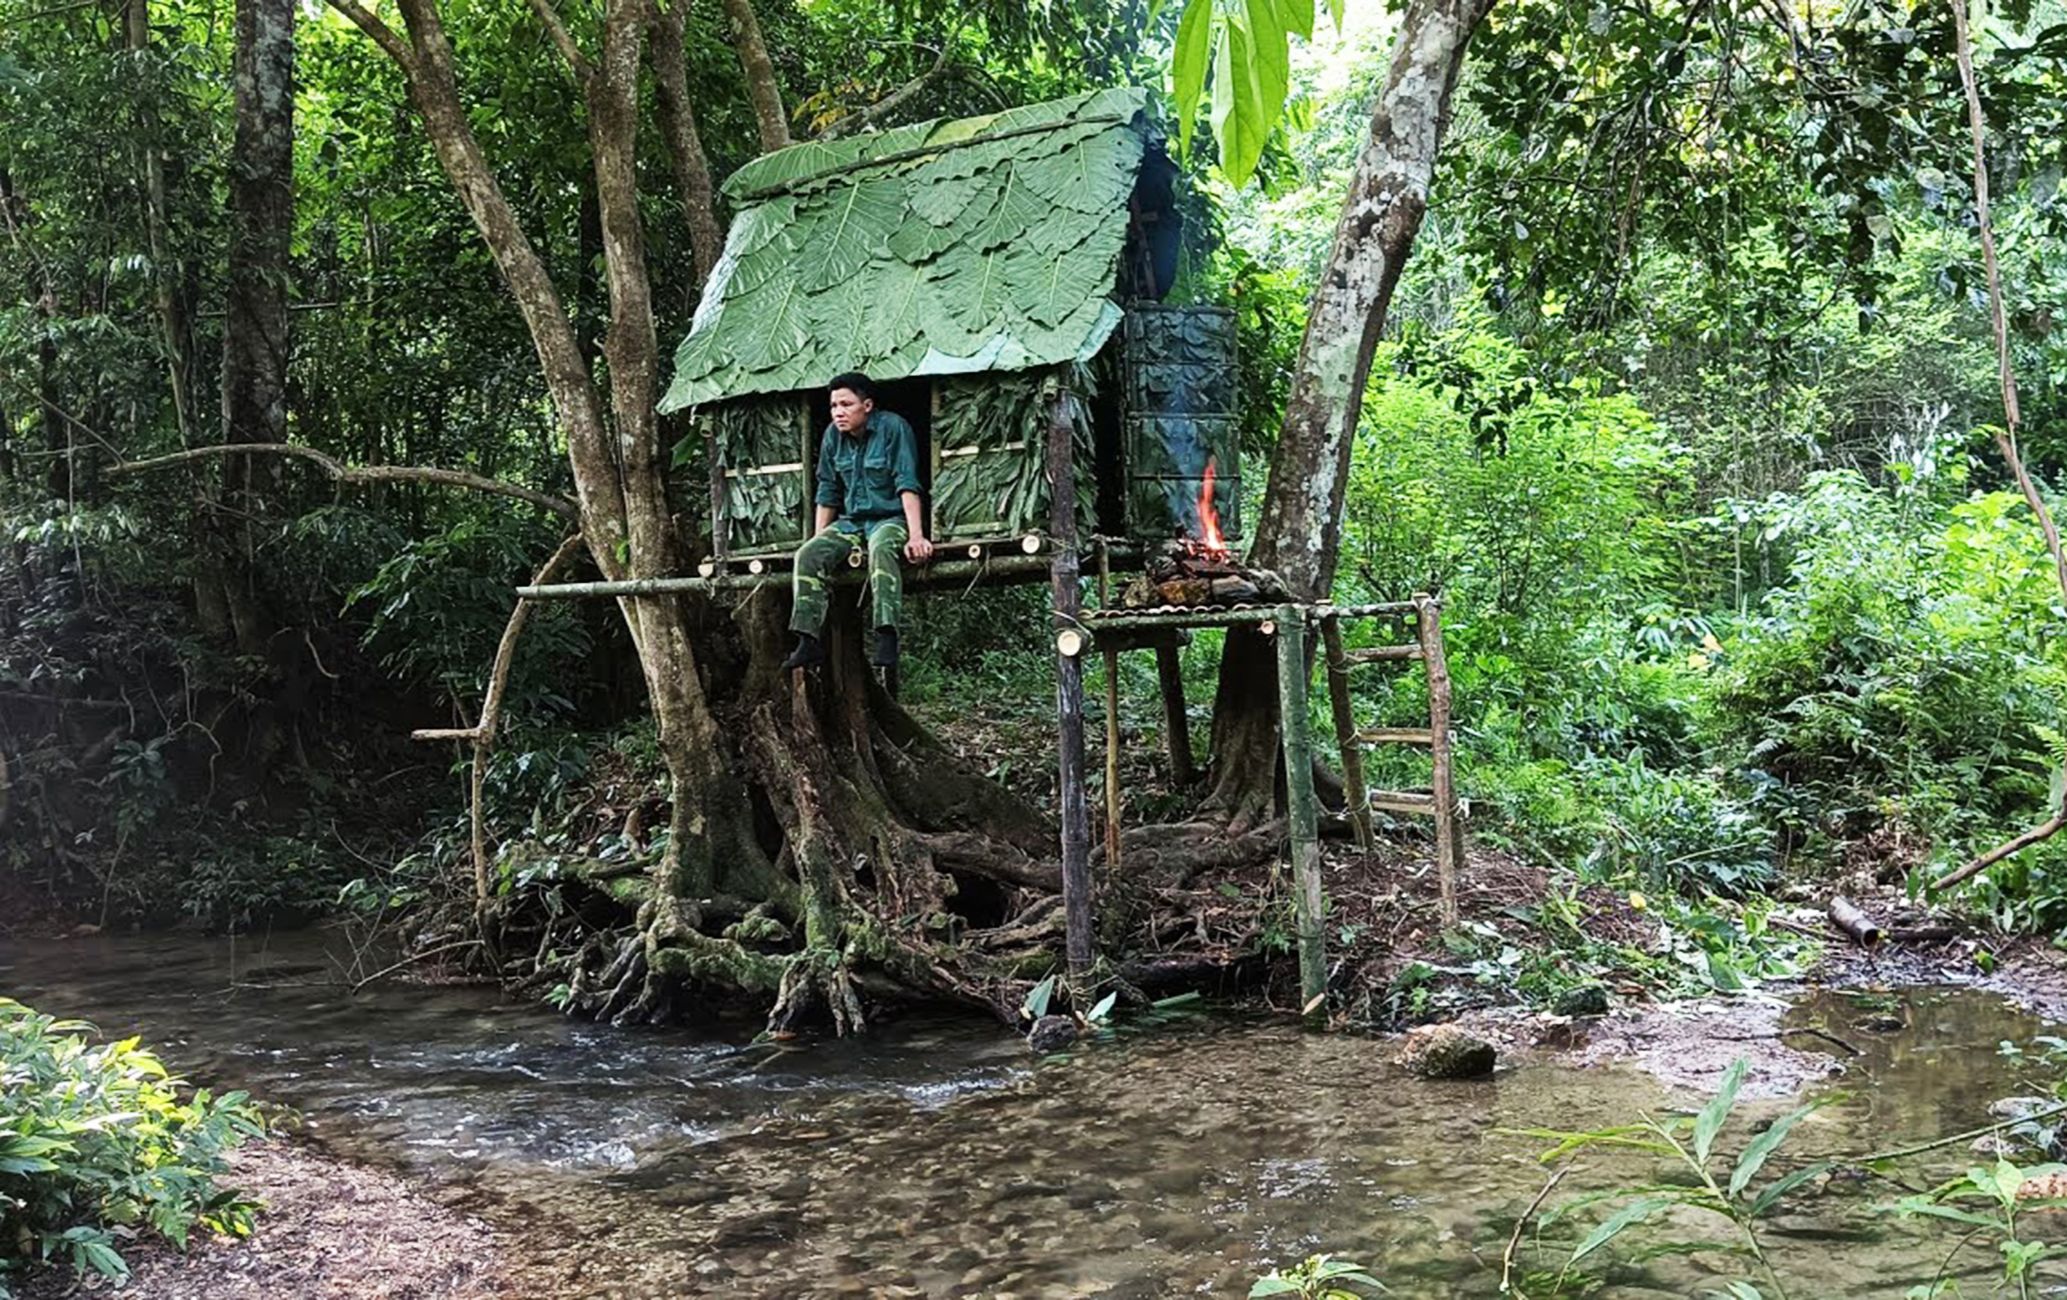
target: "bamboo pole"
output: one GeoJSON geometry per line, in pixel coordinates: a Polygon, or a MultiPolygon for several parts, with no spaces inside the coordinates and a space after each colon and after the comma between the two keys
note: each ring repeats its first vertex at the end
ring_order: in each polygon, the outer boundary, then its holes
{"type": "MultiPolygon", "coordinates": [[[[1122,739],[1119,712],[1119,648],[1113,645],[1101,646],[1105,678],[1105,792],[1106,800],[1105,857],[1109,878],[1116,876],[1122,860],[1121,828],[1123,813],[1120,783],[1119,760],[1122,739]]],[[[1111,547],[1105,538],[1094,539],[1098,569],[1098,599],[1101,607],[1109,607],[1111,602],[1111,547]]]]}
{"type": "MultiPolygon", "coordinates": [[[[1093,962],[1093,925],[1084,762],[1082,655],[1056,654],[1061,867],[1067,968],[1073,986],[1088,978],[1093,962]]],[[[1054,396],[1047,439],[1046,458],[1050,492],[1051,602],[1058,632],[1076,623],[1081,613],[1080,570],[1076,534],[1076,496],[1072,397],[1067,387],[1058,385],[1054,396]]]]}
{"type": "Polygon", "coordinates": [[[1342,770],[1347,808],[1358,848],[1367,852],[1373,847],[1374,840],[1368,789],[1350,695],[1349,664],[1346,657],[1338,619],[1325,619],[1321,623],[1332,719],[1342,770]]]}
{"type": "Polygon", "coordinates": [[[1196,782],[1197,776],[1193,763],[1178,645],[1173,640],[1155,645],[1160,695],[1162,702],[1165,740],[1174,784],[1180,788],[1188,788],[1196,782]]]}
{"type": "Polygon", "coordinates": [[[1432,779],[1441,916],[1445,925],[1454,925],[1458,922],[1457,879],[1462,854],[1452,762],[1450,726],[1451,692],[1440,623],[1440,601],[1423,593],[1414,600],[1418,608],[1417,633],[1428,684],[1430,708],[1432,779]]]}
{"type": "Polygon", "coordinates": [[[1120,779],[1121,726],[1119,712],[1119,682],[1120,660],[1118,650],[1106,646],[1102,651],[1105,676],[1105,780],[1106,824],[1105,833],[1106,865],[1109,873],[1116,873],[1122,861],[1121,831],[1122,817],[1122,801],[1120,779]]]}
{"type": "Polygon", "coordinates": [[[1276,611],[1278,676],[1283,753],[1303,1015],[1311,1017],[1320,1012],[1326,989],[1326,964],[1322,926],[1325,904],[1320,879],[1317,802],[1313,783],[1311,741],[1307,694],[1308,677],[1303,616],[1296,606],[1286,606],[1276,611]]]}
{"type": "MultiPolygon", "coordinates": [[[[792,574],[786,569],[757,575],[723,571],[708,577],[686,576],[554,584],[535,584],[518,588],[517,596],[534,600],[608,598],[660,594],[706,594],[719,591],[750,590],[771,582],[790,582],[792,574]]],[[[949,560],[909,569],[904,583],[909,588],[976,581],[988,577],[1026,578],[1051,572],[1050,556],[997,555],[984,560],[949,560]]],[[[860,570],[840,570],[827,579],[833,585],[858,584],[866,578],[860,570]]]]}
{"type": "MultiPolygon", "coordinates": [[[[1145,628],[1208,627],[1265,624],[1281,619],[1284,606],[1209,606],[1087,611],[1083,617],[1083,623],[1094,631],[1145,628]]],[[[1293,608],[1318,621],[1345,619],[1390,618],[1417,612],[1413,603],[1387,603],[1355,606],[1337,606],[1325,605],[1293,608]]]]}

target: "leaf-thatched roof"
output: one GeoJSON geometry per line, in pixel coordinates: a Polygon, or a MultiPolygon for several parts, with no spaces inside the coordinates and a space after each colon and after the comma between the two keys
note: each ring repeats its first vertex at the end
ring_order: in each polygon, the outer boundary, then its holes
{"type": "Polygon", "coordinates": [[[1015,109],[989,117],[924,123],[848,140],[802,144],[761,157],[737,171],[724,186],[737,211],[724,251],[708,283],[661,408],[664,412],[748,395],[815,388],[837,373],[858,369],[882,379],[1020,370],[1089,358],[1121,320],[1111,296],[1147,130],[1142,91],[1118,88],[1015,109]]]}

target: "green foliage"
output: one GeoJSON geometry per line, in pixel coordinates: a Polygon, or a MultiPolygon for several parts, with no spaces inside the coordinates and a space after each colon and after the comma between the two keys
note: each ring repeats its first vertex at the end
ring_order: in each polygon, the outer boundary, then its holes
{"type": "Polygon", "coordinates": [[[2020,1216],[2040,1211],[2067,1208],[2067,1166],[2058,1163],[2023,1167],[1999,1158],[1992,1167],[1979,1165],[1929,1191],[1903,1199],[1892,1208],[1899,1217],[1941,1220],[1970,1229],[1940,1265],[1938,1277],[1905,1293],[1909,1300],[1934,1300],[1958,1290],[1942,1277],[1964,1245],[1983,1235],[1992,1240],[2002,1258],[2002,1286],[2014,1286],[2019,1297],[2031,1296],[2034,1264],[2067,1253],[2067,1248],[2024,1238],[2031,1224],[2020,1224],[2020,1216]]]}
{"type": "MultiPolygon", "coordinates": [[[[476,702],[510,614],[513,590],[555,545],[551,526],[520,515],[506,515],[464,518],[440,532],[404,543],[348,597],[347,609],[366,613],[365,644],[392,677],[411,686],[429,687],[455,702],[476,702]]],[[[507,696],[521,709],[535,704],[571,708],[554,683],[562,665],[584,659],[591,647],[586,626],[564,604],[533,610],[507,696]]]]}
{"type": "Polygon", "coordinates": [[[1275,1269],[1252,1285],[1248,1295],[1253,1300],[1265,1297],[1293,1297],[1297,1300],[1365,1300],[1374,1295],[1386,1293],[1386,1288],[1360,1264],[1325,1254],[1316,1254],[1290,1269],[1275,1269]]]}
{"type": "Polygon", "coordinates": [[[255,1206],[239,1193],[218,1184],[229,1151],[266,1130],[257,1108],[239,1091],[213,1097],[205,1088],[190,1092],[133,1039],[93,1046],[84,1022],[55,1019],[0,997],[0,1296],[6,1295],[9,1277],[34,1264],[62,1262],[79,1273],[121,1277],[128,1273],[117,1240],[148,1231],[184,1249],[195,1229],[242,1237],[250,1232],[255,1206]]]}
{"type": "Polygon", "coordinates": [[[1715,733],[1738,752],[1761,809],[1798,844],[1818,837],[1851,838],[1885,820],[1900,820],[1959,847],[2045,807],[2057,763],[2064,662],[2057,648],[2063,620],[2041,540],[2020,500],[2001,492],[1943,504],[1917,491],[1894,494],[1873,490],[1856,474],[1840,471],[1813,476],[1801,494],[1772,498],[1748,514],[1746,523],[1791,548],[1786,581],[1767,593],[1758,611],[1740,622],[1717,657],[1711,705],[1715,733]]]}
{"type": "MultiPolygon", "coordinates": [[[[1269,139],[1284,113],[1291,79],[1291,37],[1312,38],[1314,27],[1313,0],[1188,0],[1182,10],[1172,54],[1173,97],[1181,148],[1189,150],[1200,102],[1210,86],[1212,126],[1220,147],[1220,168],[1237,189],[1253,176],[1269,139]]],[[[1344,0],[1328,0],[1331,14],[1338,29],[1344,20],[1344,0]]]]}
{"type": "MultiPolygon", "coordinates": [[[[1619,1205],[1581,1238],[1562,1263],[1557,1284],[1560,1289],[1568,1271],[1630,1231],[1678,1208],[1720,1217],[1732,1226],[1737,1241],[1713,1244],[1714,1249],[1747,1255],[1758,1267],[1780,1300],[1788,1294],[1765,1252],[1758,1227],[1790,1193],[1832,1168],[1829,1162],[1809,1163],[1753,1188],[1767,1164],[1795,1126],[1815,1110],[1816,1104],[1800,1107],[1775,1120],[1743,1147],[1733,1162],[1721,1159],[1715,1145],[1730,1118],[1747,1066],[1741,1057],[1727,1069],[1717,1093],[1696,1115],[1655,1118],[1646,1114],[1634,1123],[1585,1132],[1526,1130],[1523,1135],[1551,1140],[1555,1144],[1540,1156],[1544,1163],[1558,1162],[1579,1151],[1602,1149],[1639,1154],[1670,1164],[1680,1176],[1568,1199],[1542,1216],[1541,1224],[1549,1227],[1579,1210],[1619,1201],[1619,1205]]],[[[1746,1280],[1729,1281],[1729,1295],[1755,1299],[1762,1293],[1746,1280]]]]}

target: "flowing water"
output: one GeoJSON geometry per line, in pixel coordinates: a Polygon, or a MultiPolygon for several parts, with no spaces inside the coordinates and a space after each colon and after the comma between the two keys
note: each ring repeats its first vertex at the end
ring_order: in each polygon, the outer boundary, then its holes
{"type": "MultiPolygon", "coordinates": [[[[1387,1066],[1385,1042],[1208,1018],[1120,1035],[1069,1056],[1034,1062],[1013,1037],[969,1021],[903,1021],[858,1041],[769,1047],[682,1032],[626,1031],[568,1021],[480,988],[376,987],[354,996],[330,980],[317,940],[103,939],[0,946],[0,990],[55,1014],[88,1016],[109,1034],[139,1033],[190,1076],[296,1107],[331,1151],[396,1171],[504,1229],[534,1296],[1242,1296],[1261,1271],[1324,1249],[1365,1261],[1402,1297],[1496,1296],[1511,1226],[1542,1185],[1541,1142],[1502,1130],[1626,1123],[1641,1110],[1700,1102],[1633,1071],[1535,1062],[1478,1083],[1421,1083],[1387,1066]]],[[[1865,1013],[1841,995],[1814,994],[1792,1014],[1845,1035],[1865,1050],[1774,1164],[1940,1136],[1985,1123],[1992,1099],[2031,1087],[2030,1068],[1997,1054],[2001,1040],[2027,1041],[2047,1028],[1991,996],[1961,989],[1899,994],[1904,1029],[1865,1035],[1848,1028],[1865,1013]]],[[[1895,1190],[1844,1184],[1806,1193],[1768,1238],[1794,1298],[1893,1297],[1930,1278],[1957,1237],[1875,1211],[1895,1190]]],[[[1714,1252],[1615,1267],[1606,1295],[1704,1295],[1743,1267],[1714,1252]]],[[[1646,1171],[1595,1156],[1551,1198],[1646,1171]]],[[[1988,1291],[1995,1264],[1986,1242],[1957,1262],[1970,1294],[1988,1291]]],[[[1943,1176],[1972,1162],[1957,1145],[1915,1172],[1943,1176]]]]}

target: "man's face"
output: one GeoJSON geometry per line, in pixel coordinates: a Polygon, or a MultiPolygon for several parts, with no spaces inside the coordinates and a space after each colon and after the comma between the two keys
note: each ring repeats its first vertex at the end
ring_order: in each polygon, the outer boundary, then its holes
{"type": "Polygon", "coordinates": [[[831,418],[834,424],[841,432],[851,434],[861,429],[873,407],[873,400],[861,397],[848,388],[835,388],[830,391],[831,418]]]}

